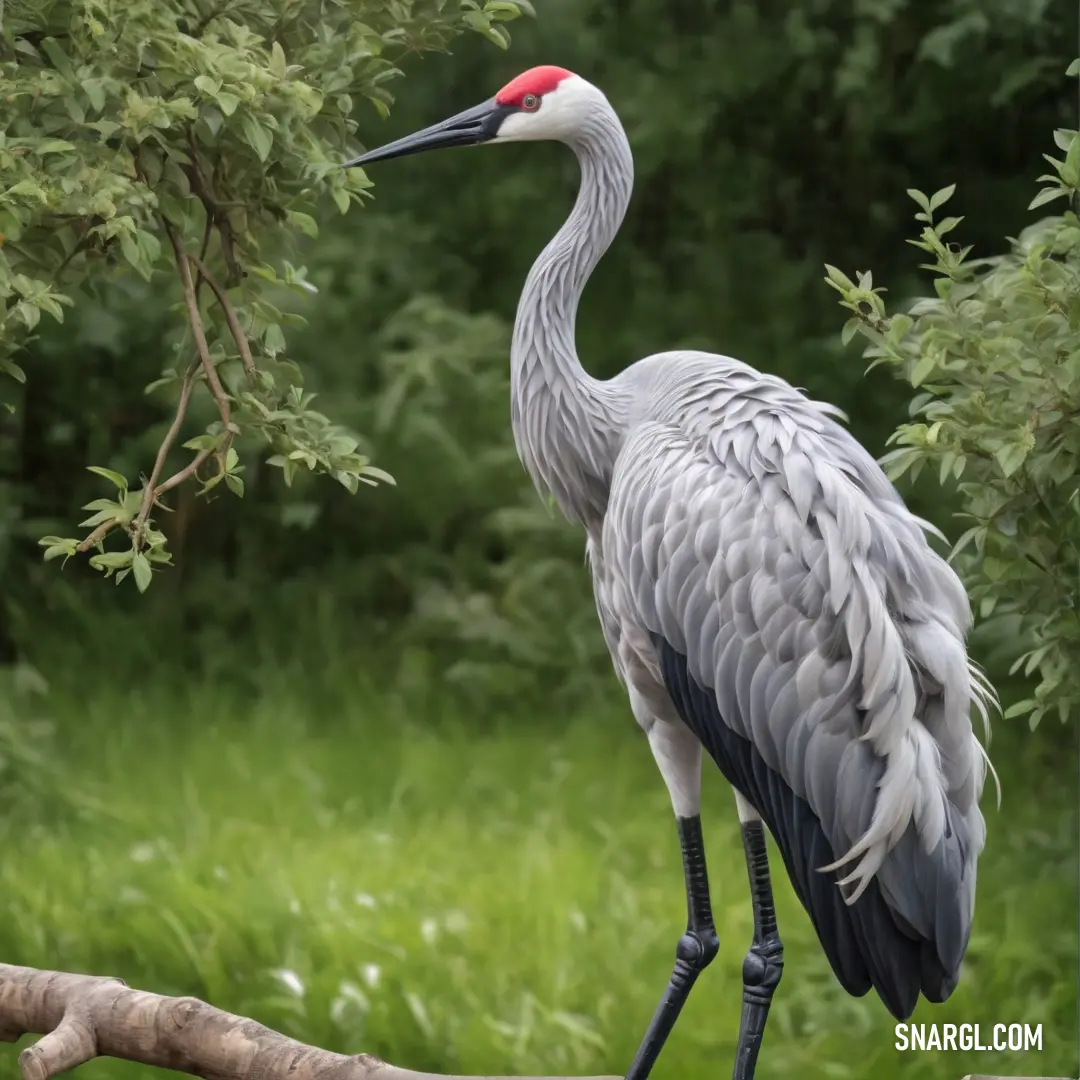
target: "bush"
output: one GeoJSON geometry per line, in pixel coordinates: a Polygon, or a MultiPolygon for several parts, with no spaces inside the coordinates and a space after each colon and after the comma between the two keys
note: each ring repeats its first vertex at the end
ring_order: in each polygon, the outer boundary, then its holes
{"type": "MultiPolygon", "coordinates": [[[[1060,129],[1053,136],[1062,158],[1047,156],[1053,171],[1039,179],[1046,184],[1031,202],[1030,210],[1064,197],[1071,205],[1064,213],[1039,220],[1021,232],[1003,256],[977,259],[948,239],[963,219],[936,215],[955,190],[951,186],[929,197],[912,189],[922,229],[914,244],[932,260],[922,265],[935,274],[935,296],[918,300],[904,313],[889,315],[869,271],[853,281],[832,266],[827,279],[853,313],[844,330],[845,341],[859,332],[872,342],[864,355],[901,373],[918,392],[911,404],[912,421],[901,425],[890,440],[897,445],[884,459],[891,476],[916,475],[931,465],[943,486],[956,481],[967,527],[952,553],[987,630],[1015,645],[1013,670],[1039,676],[1033,695],[1009,707],[1005,716],[1027,714],[1032,728],[1050,711],[1065,721],[1080,703],[1080,439],[1080,221],[1075,213],[1080,182],[1080,138],[1075,130],[1060,129]]],[[[1069,73],[1080,73],[1080,60],[1069,73]]]]}
{"type": "Polygon", "coordinates": [[[177,302],[183,333],[169,340],[175,361],[153,385],[177,398],[175,419],[162,438],[152,469],[137,490],[117,471],[96,465],[89,468],[110,486],[110,498],[93,499],[82,538],[44,537],[45,559],[91,551],[90,565],[119,581],[130,572],[141,592],[150,584],[154,566],[170,562],[166,536],[155,524],[162,497],[192,478],[242,497],[245,488],[239,446],[268,442],[288,484],[298,469],[330,474],[348,490],[390,478],[358,451],[359,439],[312,408],[299,371],[287,357],[284,326],[301,320],[282,311],[280,296],[284,290],[310,291],[304,272],[285,258],[301,237],[316,235],[319,203],[329,195],[343,215],[370,187],[362,171],[339,168],[354,148],[354,102],[364,100],[386,115],[395,55],[437,49],[468,28],[506,46],[504,22],[529,5],[503,0],[409,0],[389,6],[375,0],[329,5],[307,0],[243,0],[203,11],[180,0],[137,0],[121,5],[23,1],[6,5],[0,69],[0,163],[7,184],[0,196],[0,291],[6,310],[0,324],[0,369],[21,383],[25,374],[11,357],[46,314],[60,322],[75,285],[106,281],[116,269],[132,270],[177,302]],[[193,454],[175,470],[168,461],[197,387],[212,398],[214,419],[182,445],[193,454]],[[108,536],[124,536],[122,547],[105,551],[108,536]],[[204,306],[204,284],[214,303],[204,306]]]}

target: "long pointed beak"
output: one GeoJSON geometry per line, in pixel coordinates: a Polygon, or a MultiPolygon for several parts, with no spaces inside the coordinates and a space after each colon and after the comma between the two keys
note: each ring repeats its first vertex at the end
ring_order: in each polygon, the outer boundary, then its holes
{"type": "Polygon", "coordinates": [[[496,135],[504,117],[513,110],[509,107],[499,105],[493,98],[445,120],[415,133],[368,152],[343,164],[344,168],[369,164],[373,162],[413,154],[427,150],[454,146],[473,145],[490,140],[496,135]]]}

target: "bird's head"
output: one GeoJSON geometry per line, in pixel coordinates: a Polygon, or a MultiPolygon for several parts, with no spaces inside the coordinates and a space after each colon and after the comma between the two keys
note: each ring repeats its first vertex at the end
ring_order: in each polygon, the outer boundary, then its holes
{"type": "Polygon", "coordinates": [[[345,163],[346,168],[442,147],[472,145],[495,141],[554,140],[569,142],[580,128],[589,111],[604,100],[600,91],[585,80],[560,67],[542,66],[532,68],[513,79],[490,99],[432,126],[373,150],[345,163]]]}

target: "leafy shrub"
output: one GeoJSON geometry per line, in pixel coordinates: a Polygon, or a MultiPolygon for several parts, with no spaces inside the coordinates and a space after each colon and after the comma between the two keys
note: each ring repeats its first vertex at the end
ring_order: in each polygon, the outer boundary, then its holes
{"type": "MultiPolygon", "coordinates": [[[[920,236],[911,242],[928,256],[936,294],[913,303],[907,312],[888,315],[871,273],[858,274],[855,282],[832,266],[827,279],[853,313],[842,334],[847,341],[857,333],[871,340],[864,355],[901,373],[918,392],[911,404],[912,421],[901,425],[890,440],[896,445],[884,460],[892,477],[933,466],[942,485],[956,480],[967,527],[952,552],[987,631],[1015,645],[1013,670],[1038,676],[1033,695],[1011,706],[1006,715],[1027,715],[1033,729],[1046,714],[1055,710],[1063,722],[1080,703],[1080,224],[1076,212],[1080,178],[1080,139],[1076,130],[1060,129],[1053,136],[1061,157],[1046,156],[1052,168],[1029,210],[1064,197],[1071,208],[1027,226],[1000,257],[976,258],[949,238],[963,219],[936,216],[955,191],[951,186],[929,197],[915,190],[908,192],[919,206],[920,236]]],[[[1080,73],[1079,60],[1069,74],[1080,73]]]]}
{"type": "Polygon", "coordinates": [[[370,185],[362,171],[339,168],[355,147],[354,103],[363,99],[385,116],[391,99],[385,84],[399,73],[392,56],[437,49],[468,28],[504,46],[509,42],[502,24],[529,6],[506,0],[406,0],[390,5],[374,0],[328,5],[311,0],[244,0],[205,9],[184,0],[107,0],[94,4],[16,0],[5,5],[0,53],[0,167],[6,179],[0,198],[0,294],[6,305],[0,324],[0,369],[21,383],[26,377],[11,355],[37,327],[43,313],[61,321],[74,283],[124,267],[161,283],[179,302],[183,339],[173,342],[174,362],[155,385],[169,390],[179,403],[147,477],[136,490],[121,473],[96,465],[90,469],[113,486],[112,497],[91,500],[82,538],[44,537],[45,559],[94,551],[89,564],[119,581],[130,572],[141,592],[150,584],[154,567],[172,559],[155,516],[166,493],[194,478],[243,496],[245,483],[238,446],[246,436],[269,444],[288,484],[297,469],[330,474],[348,490],[389,478],[357,451],[358,439],[312,408],[297,366],[287,359],[284,327],[289,321],[276,299],[282,289],[306,290],[305,276],[284,257],[300,238],[317,234],[316,211],[328,195],[344,215],[370,185]],[[210,395],[216,416],[183,446],[193,454],[182,468],[166,467],[197,387],[210,395]],[[126,538],[120,549],[104,550],[108,536],[126,538]],[[203,285],[214,303],[204,305],[203,285]]]}

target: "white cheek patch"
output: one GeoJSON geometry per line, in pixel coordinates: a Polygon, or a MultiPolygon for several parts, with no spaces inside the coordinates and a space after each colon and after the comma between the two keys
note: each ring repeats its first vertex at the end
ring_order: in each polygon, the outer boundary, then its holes
{"type": "Polygon", "coordinates": [[[542,132],[537,131],[542,115],[542,109],[536,113],[532,114],[520,111],[509,114],[502,122],[495,137],[496,140],[511,140],[516,141],[534,139],[542,139],[548,137],[542,132]]]}
{"type": "Polygon", "coordinates": [[[588,103],[589,84],[576,75],[563,80],[557,88],[544,95],[540,108],[534,112],[517,111],[507,116],[501,124],[495,139],[509,141],[563,140],[576,129],[581,112],[588,103]]]}

